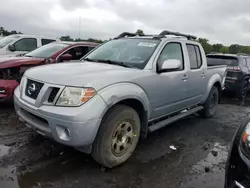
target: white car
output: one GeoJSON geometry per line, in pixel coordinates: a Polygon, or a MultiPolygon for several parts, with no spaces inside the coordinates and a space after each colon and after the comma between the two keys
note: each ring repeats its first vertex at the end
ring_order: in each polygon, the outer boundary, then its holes
{"type": "Polygon", "coordinates": [[[34,35],[18,34],[14,34],[0,39],[0,57],[3,56],[15,56],[20,54],[24,54],[28,52],[32,51],[37,48],[55,41],[60,41],[60,39],[55,37],[38,36],[34,35]]]}

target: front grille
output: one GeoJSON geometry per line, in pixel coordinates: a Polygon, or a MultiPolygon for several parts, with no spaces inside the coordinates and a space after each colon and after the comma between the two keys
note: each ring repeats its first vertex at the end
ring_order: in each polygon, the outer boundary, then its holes
{"type": "Polygon", "coordinates": [[[60,89],[60,88],[53,87],[53,89],[52,89],[50,94],[48,100],[49,103],[53,103],[55,99],[55,98],[57,95],[60,89]]]}
{"type": "Polygon", "coordinates": [[[35,100],[36,100],[44,84],[36,81],[30,80],[28,78],[26,87],[25,91],[25,95],[35,100]]]}

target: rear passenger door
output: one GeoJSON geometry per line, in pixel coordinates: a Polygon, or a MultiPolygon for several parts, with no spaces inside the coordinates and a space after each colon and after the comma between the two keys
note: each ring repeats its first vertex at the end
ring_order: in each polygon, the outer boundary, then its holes
{"type": "Polygon", "coordinates": [[[188,81],[189,85],[188,96],[190,105],[192,105],[200,102],[206,90],[207,83],[206,82],[206,69],[204,66],[202,59],[200,48],[198,45],[190,44],[186,44],[189,60],[190,65],[190,69],[188,72],[188,81]]]}

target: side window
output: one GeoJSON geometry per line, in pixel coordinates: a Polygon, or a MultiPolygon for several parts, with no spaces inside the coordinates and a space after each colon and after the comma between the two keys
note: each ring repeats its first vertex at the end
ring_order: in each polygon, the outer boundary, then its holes
{"type": "Polygon", "coordinates": [[[202,58],[200,50],[201,49],[197,46],[195,46],[196,56],[197,54],[198,67],[201,67],[202,65],[202,58]]]}
{"type": "Polygon", "coordinates": [[[41,39],[42,46],[43,45],[45,45],[55,41],[56,40],[46,39],[41,39]]]}
{"type": "Polygon", "coordinates": [[[160,68],[165,60],[173,59],[180,60],[181,62],[181,66],[180,70],[183,70],[184,69],[183,56],[182,48],[180,43],[168,43],[164,48],[161,53],[158,59],[157,63],[160,68]]]}
{"type": "Polygon", "coordinates": [[[250,70],[250,58],[247,58],[247,66],[250,70]]]}
{"type": "Polygon", "coordinates": [[[85,46],[76,46],[78,47],[74,47],[66,51],[64,54],[68,54],[72,55],[72,60],[79,60],[85,55],[89,52],[89,47],[85,46]]]}
{"type": "Polygon", "coordinates": [[[31,51],[37,48],[37,39],[33,38],[25,38],[21,39],[14,44],[16,51],[31,51]]]}
{"type": "Polygon", "coordinates": [[[202,63],[202,59],[200,50],[198,46],[190,44],[187,44],[188,56],[189,54],[190,68],[193,69],[199,69],[201,67],[202,63]]]}
{"type": "Polygon", "coordinates": [[[89,47],[89,51],[93,50],[95,47],[89,47]]]}
{"type": "Polygon", "coordinates": [[[247,59],[245,58],[243,58],[242,63],[243,66],[246,67],[247,67],[247,59]]]}

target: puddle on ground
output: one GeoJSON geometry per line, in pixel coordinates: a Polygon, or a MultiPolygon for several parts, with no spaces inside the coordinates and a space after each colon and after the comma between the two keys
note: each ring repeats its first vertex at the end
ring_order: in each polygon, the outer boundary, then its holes
{"type": "Polygon", "coordinates": [[[77,157],[73,158],[69,158],[58,160],[53,161],[50,163],[43,162],[45,163],[41,164],[42,162],[37,165],[33,165],[32,167],[27,166],[17,167],[13,166],[9,166],[6,168],[0,168],[0,188],[33,188],[37,186],[39,187],[42,183],[44,184],[48,183],[53,180],[58,178],[59,179],[63,177],[69,173],[73,173],[80,169],[83,165],[88,166],[90,162],[88,157],[84,158],[84,157],[77,157]]]}
{"type": "Polygon", "coordinates": [[[4,157],[2,156],[7,155],[10,149],[11,148],[3,145],[0,145],[0,157],[4,157]]]}
{"type": "Polygon", "coordinates": [[[209,152],[206,158],[198,162],[197,164],[193,165],[189,175],[183,183],[181,187],[182,188],[196,187],[211,188],[223,187],[224,186],[225,166],[227,158],[229,146],[224,146],[218,143],[215,143],[214,146],[209,152]]]}

